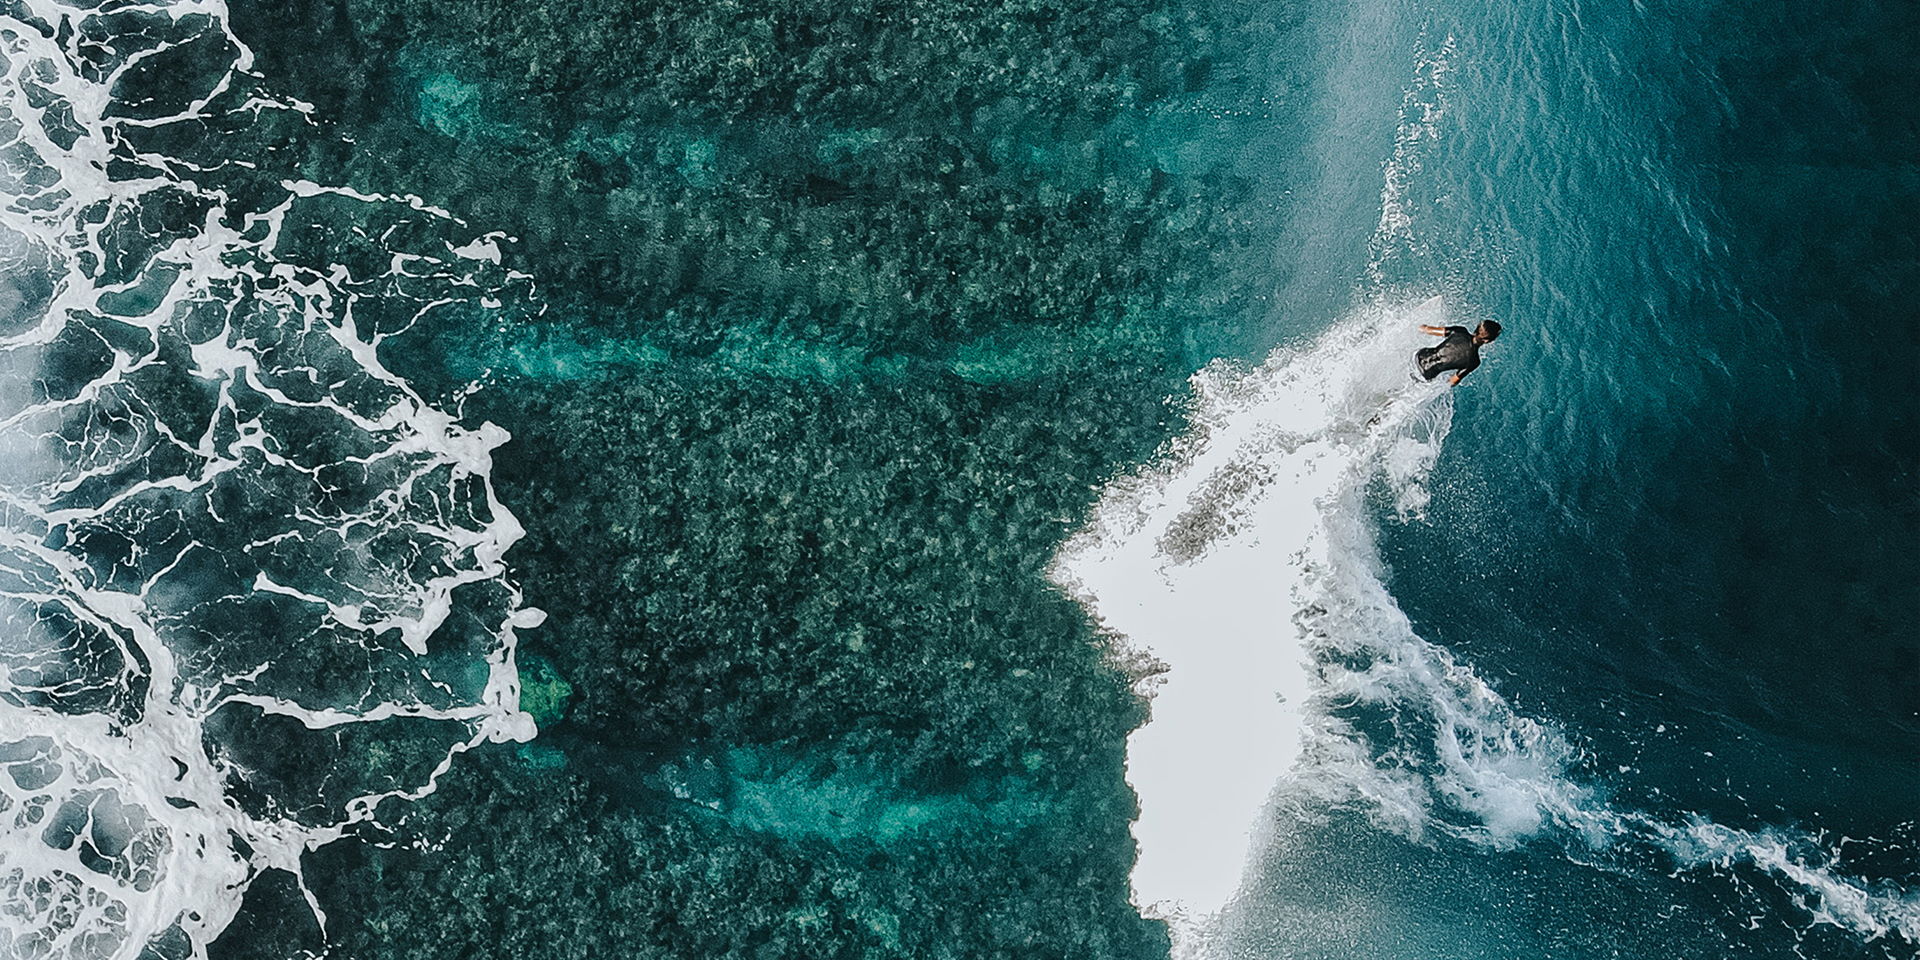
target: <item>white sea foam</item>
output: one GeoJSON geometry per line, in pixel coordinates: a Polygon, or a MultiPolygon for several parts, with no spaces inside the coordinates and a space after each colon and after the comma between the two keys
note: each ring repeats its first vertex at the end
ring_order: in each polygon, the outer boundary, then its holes
{"type": "MultiPolygon", "coordinates": [[[[1382,295],[1309,345],[1281,349],[1252,371],[1217,363],[1193,377],[1192,429],[1161,462],[1108,487],[1089,527],[1063,548],[1054,572],[1132,652],[1159,660],[1167,669],[1147,680],[1153,718],[1129,738],[1128,777],[1142,808],[1133,830],[1140,849],[1133,877],[1134,900],[1147,912],[1181,919],[1174,928],[1188,943],[1233,897],[1264,819],[1260,813],[1281,774],[1300,762],[1308,726],[1327,722],[1304,709],[1327,688],[1314,665],[1337,599],[1358,618],[1394,621],[1397,606],[1344,601],[1349,592],[1369,602],[1383,597],[1364,500],[1368,489],[1381,480],[1402,516],[1417,515],[1427,504],[1423,483],[1451,421],[1451,401],[1442,386],[1413,380],[1409,355],[1426,341],[1416,325],[1444,323],[1448,311],[1440,296],[1414,303],[1382,295]]],[[[1367,274],[1377,290],[1387,262],[1418,252],[1408,188],[1443,114],[1444,83],[1455,44],[1450,36],[1437,53],[1421,57],[1403,102],[1393,153],[1384,165],[1380,223],[1370,247],[1367,274]]],[[[1415,805],[1414,791],[1379,779],[1370,789],[1407,795],[1394,806],[1415,805]]],[[[1352,743],[1336,737],[1314,741],[1323,761],[1352,743]]]]}
{"type": "Polygon", "coordinates": [[[1236,898],[1252,852],[1294,804],[1362,808],[1378,827],[1424,843],[1445,837],[1496,850],[1551,837],[1582,859],[1630,849],[1658,851],[1680,870],[1755,869],[1779,882],[1811,922],[1835,925],[1868,939],[1894,935],[1920,944],[1920,894],[1847,875],[1838,852],[1815,837],[1781,829],[1736,830],[1690,814],[1673,819],[1611,805],[1582,775],[1584,753],[1554,724],[1525,716],[1453,653],[1418,636],[1393,598],[1374,542],[1381,515],[1416,521],[1428,497],[1423,483],[1449,430],[1452,396],[1443,385],[1411,382],[1408,355],[1422,340],[1413,325],[1449,320],[1439,297],[1418,305],[1387,304],[1363,307],[1309,346],[1281,351],[1251,371],[1216,364],[1194,377],[1193,428],[1158,464],[1109,486],[1088,529],[1063,548],[1054,578],[1089,605],[1130,662],[1151,658],[1165,668],[1146,681],[1152,718],[1128,740],[1127,776],[1140,802],[1133,898],[1146,913],[1171,919],[1183,953],[1206,955],[1215,918],[1236,898]],[[1291,803],[1268,805],[1276,786],[1291,803]]]}
{"type": "Polygon", "coordinates": [[[433,275],[446,281],[418,307],[500,294],[496,235],[473,236],[419,198],[375,196],[293,181],[276,207],[242,210],[193,178],[209,171],[139,150],[132,133],[210,115],[312,110],[245,87],[250,59],[217,2],[154,3],[99,12],[44,0],[26,0],[0,19],[0,253],[9,271],[0,322],[0,784],[0,957],[127,958],[168,936],[200,955],[232,918],[251,879],[269,867],[299,873],[300,855],[374,814],[382,799],[424,796],[457,753],[483,741],[531,737],[532,721],[519,710],[514,631],[540,622],[505,578],[503,554],[523,532],[487,479],[504,431],[438,411],[382,363],[374,347],[388,331],[362,329],[354,304],[433,275]],[[321,802],[242,809],[228,782],[256,776],[223,749],[211,717],[240,705],[317,730],[417,718],[444,722],[446,759],[406,780],[329,768],[327,756],[308,756],[321,802]],[[284,227],[327,199],[383,207],[450,226],[439,252],[396,252],[387,277],[356,277],[344,266],[282,257],[284,227]],[[233,56],[173,113],[115,102],[115,86],[144,61],[200,37],[233,56]],[[170,225],[153,251],[145,208],[172,196],[206,203],[202,222],[170,225]],[[478,637],[449,626],[459,588],[485,583],[496,589],[475,613],[493,619],[478,637]],[[364,665],[364,676],[304,671],[297,662],[330,654],[364,665]],[[444,635],[468,655],[427,657],[430,641],[444,635]],[[91,364],[98,372],[78,383],[69,371],[91,364]],[[115,29],[140,33],[116,48],[115,29]]]}
{"type": "Polygon", "coordinates": [[[1151,683],[1153,719],[1129,738],[1128,777],[1142,804],[1134,830],[1140,849],[1133,890],[1142,908],[1201,917],[1221,910],[1237,887],[1259,816],[1277,777],[1294,763],[1302,747],[1302,709],[1316,692],[1310,667],[1317,623],[1296,613],[1319,607],[1328,595],[1325,578],[1351,559],[1337,538],[1364,526],[1364,494],[1375,477],[1390,477],[1402,508],[1419,509],[1419,482],[1445,433],[1452,406],[1442,386],[1412,380],[1408,355],[1421,337],[1413,325],[1443,321],[1444,306],[1435,298],[1417,306],[1380,306],[1359,311],[1308,348],[1281,351],[1252,372],[1216,364],[1194,377],[1193,430],[1163,463],[1108,490],[1089,529],[1064,549],[1055,577],[1090,603],[1104,626],[1168,665],[1151,683]]]}
{"type": "MultiPolygon", "coordinates": [[[[1088,527],[1062,548],[1053,577],[1096,615],[1124,663],[1156,661],[1160,671],[1144,681],[1152,718],[1128,740],[1127,777],[1139,800],[1132,896],[1142,911],[1171,920],[1178,954],[1205,957],[1221,946],[1216,921],[1239,894],[1251,855],[1291,808],[1341,805],[1364,810],[1378,827],[1422,843],[1444,837],[1496,850],[1550,837],[1580,860],[1622,850],[1656,851],[1682,871],[1754,870],[1778,882],[1811,923],[1835,925],[1868,940],[1892,936],[1920,944],[1920,893],[1851,877],[1837,851],[1816,837],[1779,829],[1733,830],[1698,816],[1663,817],[1613,806],[1579,773],[1588,757],[1553,723],[1525,716],[1459,657],[1417,635],[1389,591],[1375,539],[1381,516],[1417,521],[1429,500],[1425,482],[1451,425],[1451,396],[1443,386],[1410,381],[1410,352],[1427,342],[1414,325],[1461,322],[1438,296],[1417,304],[1378,293],[1314,342],[1278,351],[1252,370],[1218,363],[1193,377],[1192,428],[1154,465],[1108,485],[1088,527]]],[[[1452,36],[1418,59],[1383,176],[1381,215],[1365,272],[1372,290],[1425,257],[1411,188],[1441,128],[1454,43],[1452,36]]]]}

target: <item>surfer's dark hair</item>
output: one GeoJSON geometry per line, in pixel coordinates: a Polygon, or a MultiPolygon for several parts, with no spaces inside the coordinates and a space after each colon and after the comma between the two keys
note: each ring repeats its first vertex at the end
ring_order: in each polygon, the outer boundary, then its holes
{"type": "Polygon", "coordinates": [[[1485,332],[1488,342],[1491,342],[1498,337],[1501,331],[1501,326],[1497,321],[1491,320],[1484,320],[1479,325],[1479,329],[1485,332]]]}

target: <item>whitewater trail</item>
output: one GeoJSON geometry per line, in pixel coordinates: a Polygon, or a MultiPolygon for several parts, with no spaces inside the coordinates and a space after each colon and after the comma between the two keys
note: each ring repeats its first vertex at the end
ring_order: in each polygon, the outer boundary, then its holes
{"type": "Polygon", "coordinates": [[[1869,940],[1892,936],[1920,943],[1920,894],[1848,876],[1834,840],[1791,829],[1732,829],[1698,815],[1663,816],[1612,806],[1584,774],[1592,759],[1557,725],[1523,715],[1465,662],[1418,635],[1392,596],[1375,541],[1379,522],[1419,522],[1429,498],[1425,484],[1452,423],[1453,395],[1444,385],[1412,381],[1410,352],[1426,341],[1415,325],[1455,322],[1438,296],[1416,305],[1388,303],[1360,308],[1310,345],[1280,351],[1250,371],[1219,363],[1193,377],[1192,428],[1157,464],[1108,486],[1089,526],[1062,549],[1053,577],[1090,608],[1127,662],[1158,661],[1141,692],[1150,698],[1151,718],[1128,739],[1127,778],[1139,801],[1132,896],[1145,914],[1170,920],[1179,956],[1209,956],[1254,857],[1296,804],[1361,809],[1377,827],[1424,844],[1446,837],[1496,851],[1548,836],[1582,862],[1653,850],[1678,870],[1756,870],[1776,881],[1811,923],[1834,925],[1869,940]]]}
{"type": "Polygon", "coordinates": [[[1418,635],[1392,596],[1376,544],[1379,523],[1419,521],[1429,498],[1426,482],[1448,432],[1454,408],[1448,387],[1412,380],[1412,352],[1431,341],[1416,325],[1474,324],[1439,296],[1420,301],[1387,293],[1389,276],[1417,275],[1435,256],[1422,235],[1414,185],[1442,130],[1457,44],[1450,34],[1416,59],[1383,178],[1379,217],[1356,309],[1309,345],[1282,348],[1253,369],[1219,362],[1193,376],[1189,432],[1144,470],[1109,483],[1086,528],[1061,548],[1052,577],[1087,607],[1111,638],[1118,661],[1158,667],[1142,684],[1151,718],[1128,739],[1127,778],[1139,801],[1132,897],[1144,914],[1169,919],[1177,956],[1208,956],[1225,949],[1223,925],[1257,852],[1297,806],[1360,809],[1379,828],[1424,844],[1447,838],[1494,850],[1551,837],[1581,863],[1654,853],[1677,870],[1769,876],[1809,923],[1837,926],[1867,940],[1895,936],[1920,945],[1920,892],[1851,877],[1833,840],[1787,828],[1734,829],[1693,814],[1664,816],[1612,806],[1589,776],[1593,758],[1555,724],[1521,714],[1468,664],[1418,635]]]}
{"type": "Polygon", "coordinates": [[[1138,904],[1159,914],[1203,917],[1220,911],[1237,887],[1269,793],[1302,750],[1303,709],[1316,692],[1309,669],[1315,624],[1296,612],[1319,609],[1327,596],[1322,573],[1342,562],[1348,515],[1364,521],[1366,492],[1377,477],[1389,483],[1398,510],[1416,514],[1426,502],[1421,482],[1446,432],[1452,407],[1444,386],[1414,381],[1409,357],[1422,338],[1415,325],[1444,323],[1446,307],[1437,297],[1417,305],[1384,305],[1360,311],[1306,348],[1280,351],[1252,372],[1217,363],[1194,377],[1193,431],[1178,443],[1165,462],[1108,489],[1088,530],[1064,548],[1055,577],[1089,604],[1104,625],[1168,667],[1148,681],[1153,718],[1128,740],[1128,776],[1142,807],[1134,828],[1140,851],[1133,884],[1138,904]]]}
{"type": "MultiPolygon", "coordinates": [[[[1232,898],[1267,821],[1261,812],[1281,775],[1300,762],[1309,727],[1323,723],[1310,708],[1326,687],[1316,676],[1315,649],[1326,640],[1324,617],[1342,603],[1337,583],[1370,548],[1369,490],[1382,481],[1403,518],[1422,513],[1427,495],[1423,483],[1450,425],[1453,403],[1444,385],[1415,380],[1410,355],[1429,341],[1417,325],[1449,322],[1447,302],[1377,293],[1309,345],[1279,349],[1252,370],[1217,362],[1193,376],[1189,433],[1144,472],[1109,484],[1087,528],[1062,548],[1053,577],[1087,606],[1126,649],[1159,661],[1165,670],[1146,681],[1152,719],[1128,739],[1128,779],[1141,803],[1133,831],[1140,851],[1132,876],[1134,901],[1147,913],[1173,919],[1177,944],[1188,950],[1232,898]]],[[[1423,254],[1410,187],[1439,131],[1455,41],[1450,37],[1419,55],[1402,99],[1392,155],[1383,162],[1379,221],[1370,245],[1366,281],[1374,291],[1386,290],[1386,267],[1423,254]]]]}

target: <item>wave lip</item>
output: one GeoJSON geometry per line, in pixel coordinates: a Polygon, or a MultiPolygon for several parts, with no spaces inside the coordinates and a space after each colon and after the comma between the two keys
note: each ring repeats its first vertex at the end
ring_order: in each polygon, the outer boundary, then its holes
{"type": "Polygon", "coordinates": [[[1337,518],[1363,513],[1366,490],[1377,477],[1389,481],[1401,511],[1418,512],[1426,501],[1420,482],[1431,465],[1452,413],[1445,387],[1412,380],[1409,356],[1420,340],[1416,324],[1443,322],[1446,307],[1437,297],[1418,304],[1375,305],[1358,311],[1307,347],[1279,350],[1253,371],[1216,363],[1193,377],[1192,433],[1176,442],[1160,462],[1108,487],[1089,527],[1066,545],[1056,563],[1054,579],[1081,599],[1134,656],[1146,655],[1164,667],[1143,682],[1153,717],[1128,739],[1128,779],[1141,804],[1133,831],[1140,850],[1132,876],[1134,902],[1144,910],[1197,929],[1234,899],[1276,780],[1301,757],[1307,704],[1317,689],[1311,655],[1313,620],[1295,614],[1320,607],[1318,576],[1341,552],[1335,540],[1351,528],[1337,518]]]}

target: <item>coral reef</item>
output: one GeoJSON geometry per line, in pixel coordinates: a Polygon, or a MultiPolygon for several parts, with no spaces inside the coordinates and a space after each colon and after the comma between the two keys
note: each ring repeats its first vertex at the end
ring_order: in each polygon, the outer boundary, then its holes
{"type": "Polygon", "coordinates": [[[237,207],[286,178],[420,197],[468,226],[318,198],[304,229],[290,219],[282,256],[364,266],[356,317],[415,386],[515,435],[496,455],[494,482],[529,532],[508,557],[529,601],[551,617],[521,640],[521,703],[542,727],[536,742],[463,754],[424,800],[383,805],[379,823],[309,856],[307,879],[328,917],[327,946],[338,956],[1107,957],[1163,954],[1165,934],[1127,904],[1133,802],[1122,777],[1122,744],[1145,710],[1084,613],[1042,575],[1106,477],[1149,455],[1180,427],[1184,378],[1204,359],[1245,349],[1259,339],[1253,191],[1234,150],[1246,117],[1220,102],[1252,98],[1221,10],[1140,0],[1095,4],[1066,0],[731,0],[714,4],[268,3],[236,2],[232,18],[268,88],[312,105],[311,112],[140,133],[145,146],[216,168],[237,207]],[[488,230],[491,293],[426,305],[388,251],[452,247],[488,230]]]}

